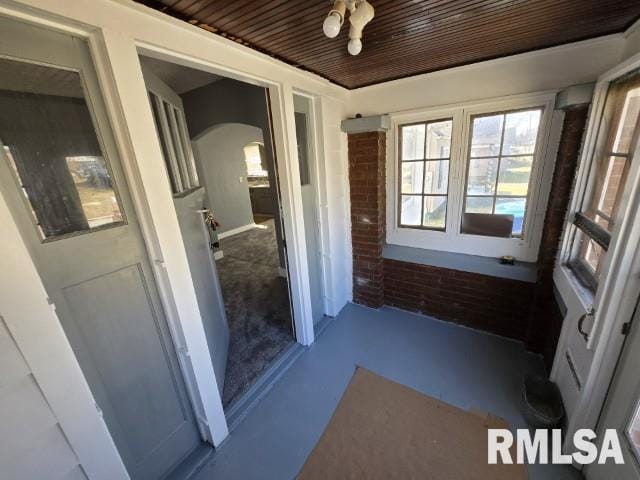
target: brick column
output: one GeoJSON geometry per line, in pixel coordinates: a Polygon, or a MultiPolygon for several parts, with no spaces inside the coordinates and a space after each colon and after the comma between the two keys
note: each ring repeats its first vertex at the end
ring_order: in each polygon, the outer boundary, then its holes
{"type": "Polygon", "coordinates": [[[553,287],[553,272],[562,235],[566,214],[572,191],[585,128],[588,116],[589,105],[582,104],[566,110],[551,187],[551,193],[548,202],[538,261],[538,277],[531,312],[527,342],[529,348],[543,354],[546,365],[550,370],[562,326],[563,319],[554,298],[553,287]]]}
{"type": "Polygon", "coordinates": [[[386,208],[385,175],[386,149],[386,135],[384,128],[386,117],[371,117],[343,121],[343,128],[348,134],[348,148],[353,260],[353,302],[374,308],[380,308],[384,302],[384,287],[382,250],[385,243],[386,208]],[[359,131],[364,123],[375,131],[359,131]]]}

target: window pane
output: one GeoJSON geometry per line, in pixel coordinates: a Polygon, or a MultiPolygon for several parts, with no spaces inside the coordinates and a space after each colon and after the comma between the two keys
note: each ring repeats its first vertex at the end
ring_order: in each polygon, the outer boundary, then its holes
{"type": "Polygon", "coordinates": [[[407,160],[424,159],[425,134],[425,124],[420,125],[402,126],[402,160],[407,160]]]}
{"type": "Polygon", "coordinates": [[[500,147],[502,132],[502,128],[504,117],[503,113],[498,115],[478,117],[474,118],[473,123],[471,149],[471,157],[485,157],[498,155],[500,151],[500,147]]]}
{"type": "Polygon", "coordinates": [[[421,206],[422,197],[417,195],[413,196],[409,196],[403,195],[401,198],[401,225],[418,226],[422,223],[420,221],[421,211],[421,206]]]}
{"type": "Polygon", "coordinates": [[[444,228],[446,220],[446,206],[447,200],[446,196],[428,196],[424,198],[424,207],[423,226],[433,228],[444,228]]]}
{"type": "Polygon", "coordinates": [[[533,161],[533,157],[506,157],[501,159],[500,167],[498,187],[497,195],[526,196],[528,192],[528,188],[532,165],[533,161]]]}
{"type": "Polygon", "coordinates": [[[607,157],[603,165],[602,171],[603,175],[598,178],[596,189],[597,199],[596,209],[608,216],[613,217],[619,193],[623,185],[623,180],[625,175],[626,163],[627,161],[625,157],[607,157]]]}
{"type": "Polygon", "coordinates": [[[446,194],[448,189],[449,160],[443,160],[441,161],[431,161],[425,162],[426,166],[426,169],[424,177],[424,194],[446,194]]]}
{"type": "Polygon", "coordinates": [[[469,165],[467,189],[467,194],[472,195],[490,195],[494,194],[496,180],[498,167],[498,158],[491,158],[489,159],[471,159],[469,165]]]}
{"type": "Polygon", "coordinates": [[[612,150],[616,153],[629,153],[631,143],[637,126],[640,110],[640,87],[630,90],[626,95],[625,100],[621,115],[621,119],[616,134],[612,150]]]}
{"type": "Polygon", "coordinates": [[[502,198],[498,197],[496,199],[495,212],[493,213],[500,214],[512,215],[514,216],[512,235],[518,235],[522,233],[526,203],[526,198],[502,198]]]}
{"type": "Polygon", "coordinates": [[[401,193],[414,193],[419,194],[422,190],[423,174],[424,162],[421,161],[402,163],[402,176],[401,193]]]}
{"type": "Polygon", "coordinates": [[[506,119],[503,144],[502,155],[510,155],[531,154],[534,152],[537,136],[538,128],[541,116],[541,110],[531,110],[527,111],[517,112],[506,114],[506,119]]]}
{"type": "Polygon", "coordinates": [[[431,123],[427,125],[426,152],[427,158],[450,158],[450,150],[452,126],[452,120],[442,121],[444,122],[431,123]]]}
{"type": "Polygon", "coordinates": [[[92,117],[86,102],[80,75],[75,72],[0,58],[0,82],[3,86],[0,95],[0,141],[31,205],[33,213],[44,239],[84,231],[110,224],[122,224],[123,217],[111,176],[95,131],[92,117]]]}
{"type": "Polygon", "coordinates": [[[493,213],[493,197],[466,197],[465,212],[468,213],[484,213],[489,214],[493,213]]]}

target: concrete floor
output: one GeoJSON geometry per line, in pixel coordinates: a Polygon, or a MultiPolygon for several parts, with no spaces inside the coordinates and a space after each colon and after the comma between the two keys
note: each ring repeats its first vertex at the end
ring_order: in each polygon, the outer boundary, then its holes
{"type": "MultiPolygon", "coordinates": [[[[484,410],[505,418],[515,429],[526,426],[519,410],[521,381],[524,373],[543,371],[542,359],[525,351],[521,343],[438,321],[431,318],[386,307],[378,311],[354,305],[348,305],[308,350],[304,352],[215,453],[212,458],[196,476],[196,480],[233,479],[285,480],[294,478],[324,430],[352,375],[356,365],[360,365],[388,378],[462,408],[484,410]]],[[[530,480],[553,480],[582,478],[571,466],[536,465],[530,468],[530,480]]]]}

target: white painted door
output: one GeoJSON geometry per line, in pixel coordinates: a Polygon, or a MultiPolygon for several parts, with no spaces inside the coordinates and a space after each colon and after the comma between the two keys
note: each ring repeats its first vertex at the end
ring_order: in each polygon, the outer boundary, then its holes
{"type": "Polygon", "coordinates": [[[598,438],[601,438],[605,429],[616,429],[621,442],[624,461],[624,465],[617,465],[610,460],[604,465],[594,464],[587,467],[585,472],[587,480],[640,480],[640,377],[637,372],[640,365],[640,326],[638,320],[640,312],[636,311],[631,331],[624,348],[623,353],[605,404],[602,417],[598,427],[598,438]]]}
{"type": "Polygon", "coordinates": [[[149,99],[171,184],[176,211],[199,306],[205,332],[220,395],[223,391],[230,339],[229,330],[217,269],[213,258],[212,243],[217,240],[204,222],[205,199],[206,193],[205,188],[200,186],[190,139],[187,128],[183,102],[179,95],[147,68],[143,65],[145,83],[149,92],[149,99]]]}
{"type": "Polygon", "coordinates": [[[202,443],[172,342],[140,229],[112,135],[87,44],[84,40],[6,19],[0,20],[0,190],[6,199],[92,392],[130,476],[134,479],[155,479],[163,477],[202,443]]]}
{"type": "Polygon", "coordinates": [[[312,313],[314,325],[324,317],[323,289],[321,263],[322,259],[321,254],[318,216],[312,164],[313,159],[309,131],[309,101],[305,97],[296,97],[296,104],[302,111],[295,111],[296,137],[300,170],[302,199],[305,231],[305,239],[307,250],[307,256],[312,313]]]}

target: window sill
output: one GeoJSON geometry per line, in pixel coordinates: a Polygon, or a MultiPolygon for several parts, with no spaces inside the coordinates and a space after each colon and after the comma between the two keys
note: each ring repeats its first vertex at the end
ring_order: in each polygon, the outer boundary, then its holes
{"type": "Polygon", "coordinates": [[[383,249],[383,258],[449,269],[532,283],[537,281],[537,264],[517,261],[514,265],[501,264],[496,258],[426,249],[387,244],[383,249]]]}

